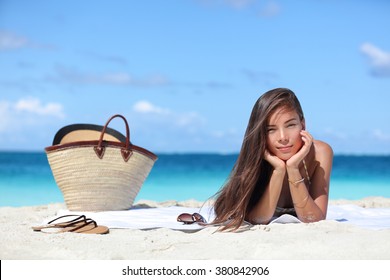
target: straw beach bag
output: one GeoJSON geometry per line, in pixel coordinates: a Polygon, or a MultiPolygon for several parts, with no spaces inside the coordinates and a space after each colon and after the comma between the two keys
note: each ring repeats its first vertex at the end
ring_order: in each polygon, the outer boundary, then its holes
{"type": "Polygon", "coordinates": [[[67,126],[59,130],[54,138],[53,145],[45,148],[46,153],[55,181],[62,192],[68,209],[74,211],[100,211],[125,210],[130,208],[144,181],[149,174],[157,158],[155,154],[130,142],[130,131],[127,120],[121,115],[113,115],[104,126],[81,124],[67,126]],[[113,129],[108,128],[109,123],[115,118],[120,118],[124,121],[126,128],[126,136],[113,129]]]}

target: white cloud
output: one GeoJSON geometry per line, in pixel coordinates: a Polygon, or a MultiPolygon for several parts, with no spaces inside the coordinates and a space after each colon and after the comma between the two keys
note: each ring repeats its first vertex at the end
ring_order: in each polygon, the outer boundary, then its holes
{"type": "Polygon", "coordinates": [[[386,133],[379,129],[375,129],[372,133],[373,137],[378,140],[382,141],[386,141],[386,142],[390,141],[390,134],[388,133],[386,133]]]}
{"type": "Polygon", "coordinates": [[[263,71],[257,71],[249,69],[243,69],[242,72],[246,78],[250,80],[253,83],[262,83],[266,85],[271,85],[275,83],[278,79],[279,78],[277,74],[275,73],[263,71]]]}
{"type": "Polygon", "coordinates": [[[18,112],[26,112],[32,114],[43,116],[48,116],[60,118],[64,118],[63,106],[61,104],[57,103],[52,103],[42,104],[40,100],[36,98],[28,97],[30,98],[24,98],[17,101],[14,105],[15,110],[18,112]]]}
{"type": "Polygon", "coordinates": [[[163,108],[155,105],[148,101],[144,100],[136,102],[133,106],[133,111],[144,115],[148,115],[149,121],[161,124],[162,122],[168,126],[181,127],[186,127],[188,131],[193,131],[194,128],[201,126],[207,121],[196,112],[175,112],[167,108],[163,108]]]}
{"type": "Polygon", "coordinates": [[[205,6],[208,6],[223,5],[236,9],[240,9],[245,8],[253,4],[257,0],[195,0],[199,3],[205,6]]]}
{"type": "Polygon", "coordinates": [[[194,124],[203,124],[205,121],[205,119],[201,117],[198,113],[194,112],[188,112],[186,113],[178,114],[176,117],[176,123],[178,126],[185,127],[189,127],[193,125],[194,124]]]}
{"type": "Polygon", "coordinates": [[[107,55],[101,54],[91,51],[80,51],[79,54],[86,57],[105,62],[108,62],[120,65],[127,65],[128,63],[127,59],[124,57],[119,56],[115,55],[107,55]]]}
{"type": "Polygon", "coordinates": [[[234,137],[236,138],[241,137],[240,133],[238,133],[237,129],[233,128],[231,128],[225,131],[220,130],[216,130],[212,132],[211,131],[211,136],[218,139],[229,139],[234,137]]]}
{"type": "Polygon", "coordinates": [[[0,31],[0,50],[9,50],[22,48],[27,46],[29,43],[27,38],[3,31],[0,31]]]}
{"type": "Polygon", "coordinates": [[[281,5],[274,0],[263,1],[257,0],[197,0],[198,3],[202,4],[207,7],[220,6],[225,6],[237,11],[242,10],[246,10],[255,11],[256,14],[262,17],[271,17],[275,16],[279,14],[281,10],[281,5]]]}
{"type": "Polygon", "coordinates": [[[5,131],[7,128],[9,124],[9,120],[10,116],[9,112],[11,107],[9,102],[5,101],[0,101],[0,120],[1,118],[0,127],[0,132],[5,131]]]}
{"type": "Polygon", "coordinates": [[[31,40],[24,36],[21,36],[8,31],[0,30],[0,51],[14,50],[24,48],[32,48],[45,49],[52,50],[56,49],[56,47],[52,45],[47,44],[43,44],[31,41],[31,40]]]}
{"type": "Polygon", "coordinates": [[[349,137],[345,132],[333,129],[334,128],[327,127],[329,128],[324,128],[319,134],[324,137],[331,139],[338,140],[346,141],[349,137]]]}
{"type": "Polygon", "coordinates": [[[277,3],[274,1],[268,1],[261,9],[259,15],[262,17],[273,17],[277,15],[281,12],[281,6],[277,3]]]}
{"type": "Polygon", "coordinates": [[[110,73],[100,76],[94,75],[96,76],[90,76],[90,81],[92,82],[96,82],[98,83],[99,81],[103,83],[110,84],[127,84],[132,82],[133,80],[131,76],[129,74],[125,73],[119,73],[110,73]]]}
{"type": "Polygon", "coordinates": [[[4,100],[0,100],[0,145],[7,148],[20,145],[24,148],[32,148],[36,140],[43,135],[47,136],[47,128],[51,125],[57,125],[60,120],[60,123],[65,116],[62,105],[58,103],[50,103],[43,104],[39,99],[30,97],[31,98],[22,98],[16,101],[4,100]],[[33,141],[31,138],[33,136],[33,141]]]}
{"type": "Polygon", "coordinates": [[[149,114],[147,113],[162,114],[168,114],[171,112],[167,109],[161,108],[157,106],[156,106],[149,102],[144,100],[140,101],[138,101],[138,102],[134,104],[133,109],[136,112],[140,113],[144,113],[149,114]]]}
{"type": "Polygon", "coordinates": [[[247,7],[251,5],[256,1],[254,0],[224,0],[223,2],[227,4],[227,5],[232,7],[236,9],[241,9],[247,7]]]}
{"type": "Polygon", "coordinates": [[[159,86],[170,84],[168,80],[165,76],[158,74],[148,76],[144,78],[136,78],[129,74],[125,72],[116,72],[99,74],[93,73],[84,73],[78,70],[69,68],[67,67],[59,66],[56,68],[56,72],[55,76],[46,77],[48,81],[60,82],[64,82],[74,84],[98,84],[121,85],[138,86],[142,87],[159,86]]]}
{"type": "Polygon", "coordinates": [[[373,76],[386,77],[390,77],[390,52],[387,52],[379,48],[372,44],[368,43],[365,43],[361,45],[360,49],[363,54],[368,58],[368,61],[372,69],[371,68],[373,76]]]}

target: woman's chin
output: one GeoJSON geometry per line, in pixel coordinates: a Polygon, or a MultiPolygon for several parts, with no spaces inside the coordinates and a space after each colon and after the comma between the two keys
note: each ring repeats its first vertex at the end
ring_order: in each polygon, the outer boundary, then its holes
{"type": "Polygon", "coordinates": [[[286,161],[290,159],[293,155],[294,154],[286,154],[280,153],[276,155],[278,158],[284,161],[286,161]]]}

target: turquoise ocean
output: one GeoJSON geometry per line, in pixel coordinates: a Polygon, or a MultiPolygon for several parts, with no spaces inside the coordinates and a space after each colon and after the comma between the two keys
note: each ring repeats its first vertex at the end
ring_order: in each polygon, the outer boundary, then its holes
{"type": "MultiPolygon", "coordinates": [[[[224,155],[220,154],[158,154],[159,158],[145,182],[135,201],[152,200],[160,202],[170,200],[182,201],[192,199],[204,201],[210,198],[219,190],[226,180],[237,158],[237,154],[224,155]]],[[[57,186],[52,175],[51,170],[44,152],[0,152],[0,207],[9,206],[15,207],[40,205],[64,201],[61,192],[57,186]]],[[[375,196],[390,198],[390,156],[349,156],[335,155],[330,188],[330,199],[344,199],[355,200],[375,196]]]]}

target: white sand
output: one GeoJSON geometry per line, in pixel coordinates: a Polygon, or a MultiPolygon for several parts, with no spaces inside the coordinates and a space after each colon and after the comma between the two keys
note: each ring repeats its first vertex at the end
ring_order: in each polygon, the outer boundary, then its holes
{"type": "MultiPolygon", "coordinates": [[[[241,232],[216,232],[216,228],[207,228],[196,232],[190,233],[163,228],[150,230],[111,229],[109,234],[103,235],[77,234],[73,233],[49,234],[32,231],[31,226],[38,224],[49,217],[55,216],[58,209],[64,209],[65,205],[60,203],[41,206],[15,208],[11,207],[0,207],[0,259],[5,260],[116,260],[185,259],[268,259],[272,260],[295,259],[301,260],[308,259],[389,260],[390,256],[390,229],[382,230],[363,229],[353,225],[328,220],[310,224],[286,224],[258,225],[241,232]]],[[[363,207],[381,207],[390,208],[390,198],[373,197],[357,201],[349,201],[343,200],[331,201],[330,204],[356,204],[363,207]]],[[[200,202],[189,201],[180,203],[173,202],[159,203],[148,201],[142,201],[151,206],[159,206],[180,205],[188,207],[195,207],[202,206],[200,202]]]]}

